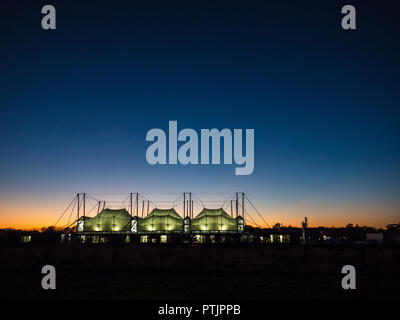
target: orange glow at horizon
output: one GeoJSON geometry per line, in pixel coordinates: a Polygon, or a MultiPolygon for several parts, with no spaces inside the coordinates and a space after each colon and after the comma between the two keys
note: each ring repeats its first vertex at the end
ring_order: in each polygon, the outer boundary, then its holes
{"type": "MultiPolygon", "coordinates": [[[[395,208],[376,208],[357,206],[347,206],[342,205],[331,208],[324,208],[309,206],[303,206],[279,208],[258,208],[264,218],[271,227],[278,222],[286,226],[301,227],[301,222],[306,215],[309,219],[309,227],[315,227],[321,226],[330,227],[341,227],[345,226],[349,223],[374,227],[384,227],[391,223],[399,223],[400,218],[395,208]]],[[[68,202],[63,208],[60,202],[47,203],[27,202],[17,204],[5,203],[3,198],[0,215],[0,228],[29,229],[39,229],[43,227],[53,226],[68,204],[68,202]]],[[[252,213],[251,216],[261,227],[265,225],[257,215],[252,213]]],[[[76,209],[71,217],[71,221],[76,219],[76,209]]]]}

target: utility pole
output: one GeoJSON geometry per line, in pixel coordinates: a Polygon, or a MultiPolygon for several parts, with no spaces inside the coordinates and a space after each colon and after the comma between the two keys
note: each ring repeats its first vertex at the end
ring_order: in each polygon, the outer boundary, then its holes
{"type": "Polygon", "coordinates": [[[139,217],[138,206],[139,197],[139,193],[136,193],[136,213],[137,217],[139,217]]]}
{"type": "Polygon", "coordinates": [[[245,211],[244,207],[245,195],[243,191],[242,194],[242,216],[244,220],[245,211]]]}
{"type": "Polygon", "coordinates": [[[238,216],[238,200],[239,202],[238,196],[239,198],[238,192],[236,192],[236,219],[238,216]]]}
{"type": "Polygon", "coordinates": [[[308,220],[306,216],[303,223],[302,221],[302,228],[303,240],[303,244],[306,245],[308,241],[307,226],[308,228],[308,220]]]}
{"type": "Polygon", "coordinates": [[[86,207],[86,193],[84,193],[83,196],[83,218],[85,218],[85,217],[86,209],[85,211],[86,207]]]}
{"type": "Polygon", "coordinates": [[[78,192],[77,197],[78,202],[77,211],[77,225],[78,223],[78,222],[80,214],[79,215],[80,211],[79,213],[80,201],[80,195],[78,192]]]}
{"type": "Polygon", "coordinates": [[[184,219],[186,216],[186,194],[184,191],[183,198],[183,205],[184,219]]]}
{"type": "Polygon", "coordinates": [[[192,218],[192,202],[191,197],[192,193],[189,193],[189,197],[190,211],[189,212],[191,220],[192,218]]]}
{"type": "Polygon", "coordinates": [[[133,202],[132,204],[133,200],[132,202],[133,198],[133,194],[131,192],[130,195],[130,209],[131,217],[133,217],[133,202]]]}

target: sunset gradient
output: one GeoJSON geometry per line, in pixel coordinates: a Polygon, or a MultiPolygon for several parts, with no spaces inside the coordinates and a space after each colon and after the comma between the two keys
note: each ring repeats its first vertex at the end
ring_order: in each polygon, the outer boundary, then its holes
{"type": "Polygon", "coordinates": [[[378,4],[355,1],[354,6],[360,6],[357,30],[345,31],[340,28],[340,4],[335,1],[304,1],[299,5],[284,0],[273,4],[257,0],[253,6],[243,7],[243,2],[162,2],[157,5],[115,1],[112,13],[108,2],[100,1],[95,5],[53,1],[58,13],[57,29],[44,31],[40,27],[40,6],[29,1],[21,12],[19,3],[11,4],[1,29],[0,130],[0,228],[36,228],[53,225],[77,192],[245,192],[271,226],[276,222],[296,226],[307,216],[311,226],[344,226],[348,223],[380,227],[400,222],[400,92],[398,85],[400,46],[386,31],[397,26],[397,18],[392,11],[382,15],[378,4]],[[179,129],[192,128],[198,132],[203,128],[255,129],[254,172],[248,176],[234,176],[234,165],[151,165],[146,162],[146,132],[154,127],[167,130],[169,120],[177,120],[179,129]]]}

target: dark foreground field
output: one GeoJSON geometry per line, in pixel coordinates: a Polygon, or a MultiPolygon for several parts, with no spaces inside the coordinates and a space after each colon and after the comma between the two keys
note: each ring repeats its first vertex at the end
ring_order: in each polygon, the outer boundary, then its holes
{"type": "Polygon", "coordinates": [[[76,246],[8,246],[0,248],[1,298],[18,299],[38,299],[45,298],[68,299],[235,299],[349,299],[356,298],[379,299],[400,299],[399,291],[400,283],[400,247],[394,247],[239,247],[201,247],[167,246],[163,247],[139,246],[94,246],[90,247],[76,246]],[[357,289],[344,291],[341,287],[341,267],[346,264],[355,265],[357,272],[357,289]],[[47,264],[54,265],[57,272],[57,289],[45,291],[41,287],[41,267],[47,264]]]}

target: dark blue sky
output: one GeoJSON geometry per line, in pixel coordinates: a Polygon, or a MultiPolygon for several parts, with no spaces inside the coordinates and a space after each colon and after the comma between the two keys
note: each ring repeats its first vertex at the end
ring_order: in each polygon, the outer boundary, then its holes
{"type": "Polygon", "coordinates": [[[84,1],[76,4],[69,1],[2,3],[0,104],[1,126],[0,189],[3,208],[11,208],[17,201],[20,209],[11,219],[8,212],[0,212],[0,225],[13,221],[19,225],[31,208],[47,201],[59,212],[76,192],[142,191],[149,192],[183,191],[204,192],[245,191],[258,205],[269,222],[281,221],[296,224],[308,211],[316,224],[344,224],[348,222],[383,225],[399,220],[400,162],[399,60],[398,15],[390,1],[351,1],[357,10],[357,30],[345,31],[340,28],[342,1],[282,1],[272,4],[262,1],[146,1],[146,5],[135,1],[84,1]],[[167,130],[169,120],[178,120],[178,128],[232,128],[255,128],[255,170],[251,176],[234,176],[234,166],[150,166],[145,160],[146,131],[158,127],[167,130]],[[52,3],[57,9],[57,29],[52,31],[41,30],[41,6],[52,3]]]}

